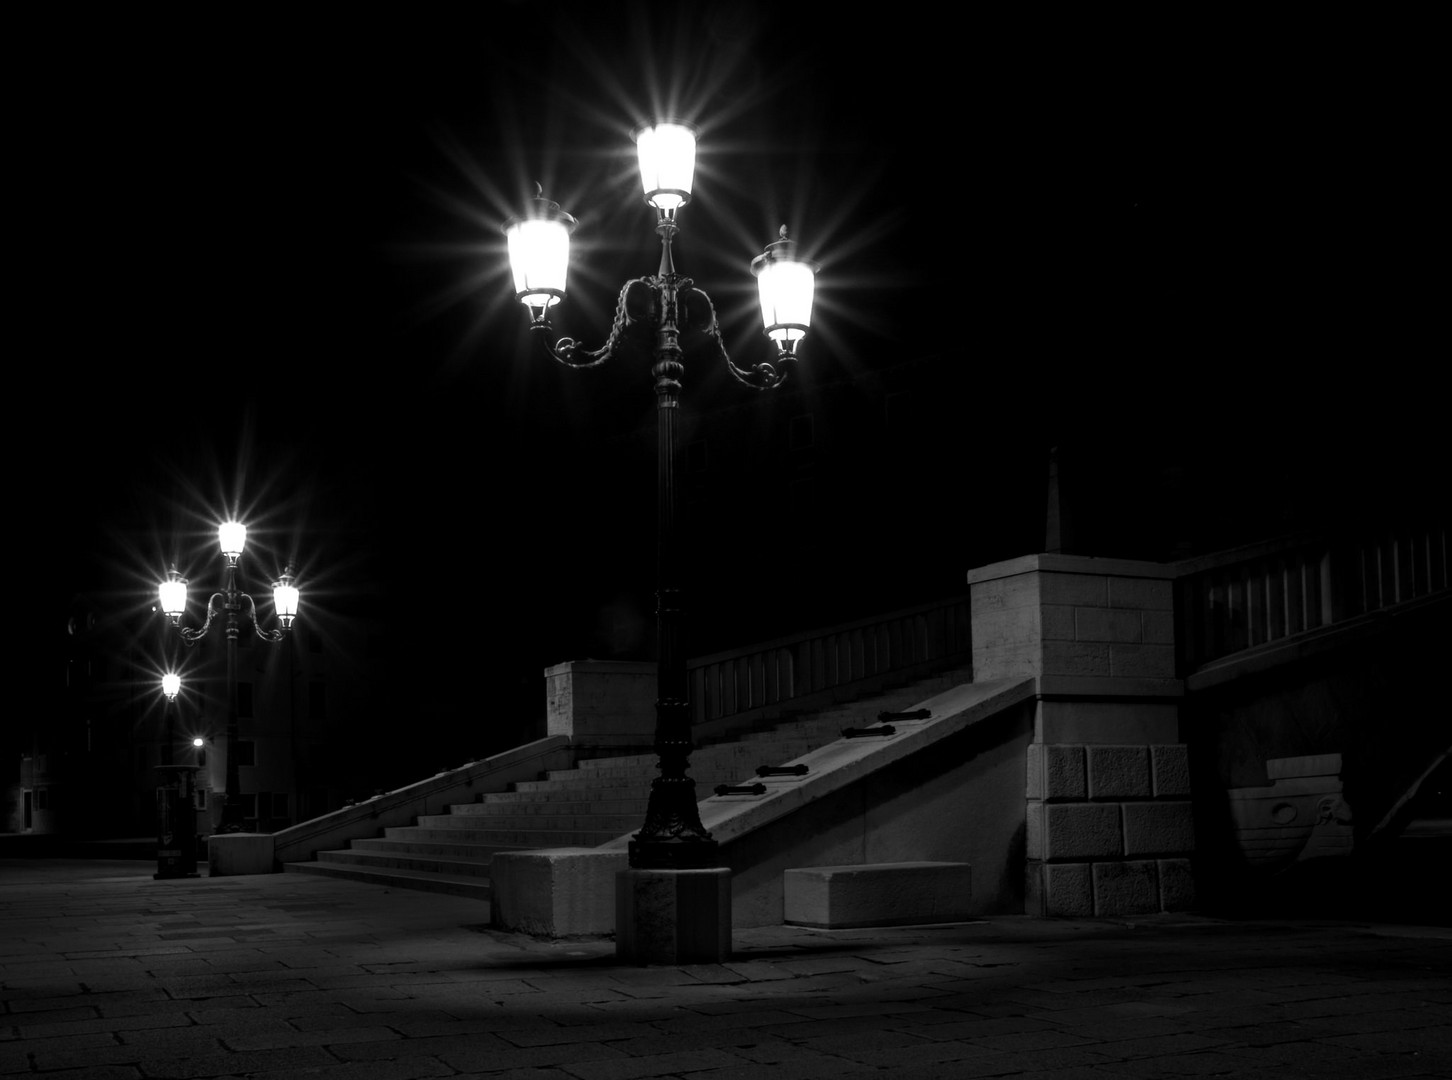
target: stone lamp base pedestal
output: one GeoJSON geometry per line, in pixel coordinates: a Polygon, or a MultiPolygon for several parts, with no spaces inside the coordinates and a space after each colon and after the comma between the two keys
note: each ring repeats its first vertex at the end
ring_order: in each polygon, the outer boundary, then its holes
{"type": "Polygon", "coordinates": [[[616,875],[616,935],[617,957],[621,962],[639,964],[676,964],[721,963],[729,958],[731,949],[731,870],[724,868],[686,870],[624,870],[616,875]]]}

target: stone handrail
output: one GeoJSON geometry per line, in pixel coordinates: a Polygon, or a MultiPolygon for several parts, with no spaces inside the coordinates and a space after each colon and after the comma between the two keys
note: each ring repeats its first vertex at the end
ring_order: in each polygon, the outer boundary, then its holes
{"type": "Polygon", "coordinates": [[[1447,528],[1442,523],[1349,537],[1299,536],[1261,543],[1175,564],[1177,593],[1177,642],[1180,652],[1180,671],[1186,675],[1225,657],[1326,628],[1448,591],[1447,528]]]}

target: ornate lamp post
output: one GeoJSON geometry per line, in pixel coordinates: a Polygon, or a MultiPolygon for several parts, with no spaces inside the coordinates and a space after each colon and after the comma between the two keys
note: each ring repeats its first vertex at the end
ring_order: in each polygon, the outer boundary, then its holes
{"type": "Polygon", "coordinates": [[[717,845],[701,822],[688,766],[693,745],[683,642],[676,537],[678,419],[684,369],[681,336],[688,332],[701,335],[739,381],[759,391],[782,385],[796,361],[796,347],[809,327],[816,265],[799,259],[785,229],[750,266],[758,281],[766,334],[776,343],[776,356],[746,368],[737,367],[726,353],[711,300],[674,268],[671,243],[678,230],[678,212],[691,198],[696,141],[695,131],[687,125],[664,121],[636,131],[636,139],[645,201],[656,210],[656,230],[663,246],[658,273],[631,281],[621,289],[611,332],[602,348],[591,352],[569,337],[553,341],[548,310],[565,297],[570,235],[576,219],[539,195],[526,215],[504,223],[517,297],[531,311],[530,328],[555,360],[574,368],[602,365],[627,344],[649,346],[657,405],[657,622],[658,650],[655,749],[659,756],[659,774],[652,783],[645,823],[629,845],[630,867],[643,870],[682,870],[717,867],[717,845]]]}
{"type": "Polygon", "coordinates": [[[174,763],[175,716],[175,702],[181,688],[181,677],[173,672],[166,672],[162,678],[162,691],[167,700],[166,713],[165,745],[161,763],[168,766],[174,763]]]}
{"type": "Polygon", "coordinates": [[[208,634],[216,615],[225,615],[227,724],[226,729],[226,786],[220,831],[230,832],[242,830],[238,764],[236,750],[238,739],[237,660],[238,637],[244,619],[249,620],[258,638],[268,642],[278,642],[287,634],[297,613],[300,594],[295,584],[293,568],[289,565],[273,587],[274,608],[282,628],[263,631],[258,621],[255,600],[237,587],[237,566],[246,542],[247,528],[237,521],[226,521],[219,526],[218,535],[221,550],[226,562],[225,587],[208,598],[206,620],[199,629],[184,628],[180,623],[187,604],[187,582],[173,567],[158,589],[161,608],[178,631],[185,645],[193,646],[208,634]]]}

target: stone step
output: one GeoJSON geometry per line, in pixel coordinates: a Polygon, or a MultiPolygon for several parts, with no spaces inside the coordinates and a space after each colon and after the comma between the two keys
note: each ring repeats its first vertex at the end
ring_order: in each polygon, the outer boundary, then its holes
{"type": "MultiPolygon", "coordinates": [[[[564,847],[594,847],[639,830],[644,821],[651,782],[658,776],[658,755],[651,752],[584,760],[573,769],[550,771],[536,780],[516,782],[510,791],[484,794],[475,801],[450,807],[448,813],[419,816],[414,825],[386,828],[380,837],[355,840],[346,851],[319,852],[317,862],[286,865],[287,871],[325,874],[398,887],[428,890],[490,899],[489,871],[495,852],[564,847]]],[[[878,711],[900,711],[966,678],[961,672],[810,714],[785,717],[771,728],[726,733],[692,752],[690,770],[699,799],[710,796],[715,785],[752,782],[758,765],[783,765],[841,737],[842,728],[875,724],[878,711]]]]}
{"type": "Polygon", "coordinates": [[[508,847],[521,848],[575,846],[595,847],[621,836],[624,831],[594,830],[540,830],[518,829],[502,830],[403,826],[384,829],[388,839],[425,843],[439,841],[477,844],[501,848],[508,847]]]}
{"type": "Polygon", "coordinates": [[[599,813],[610,816],[643,814],[648,804],[648,785],[642,785],[631,797],[614,799],[583,797],[568,797],[569,793],[538,793],[534,792],[489,794],[480,802],[453,805],[450,809],[451,814],[464,817],[487,816],[498,813],[517,814],[582,814],[599,813]]]}
{"type": "Polygon", "coordinates": [[[453,829],[462,828],[476,830],[482,827],[495,831],[526,830],[557,830],[563,832],[594,831],[613,831],[616,836],[639,826],[643,816],[633,814],[610,815],[587,812],[579,814],[551,813],[524,814],[520,813],[481,815],[464,814],[422,815],[416,819],[416,827],[434,829],[453,829]]]}
{"type": "Polygon", "coordinates": [[[356,849],[319,852],[317,857],[320,862],[358,866],[381,870],[399,870],[438,874],[457,878],[470,877],[487,878],[493,854],[480,858],[446,858],[405,851],[406,845],[399,845],[400,851],[384,852],[356,849]]]}
{"type": "Polygon", "coordinates": [[[349,849],[383,854],[392,853],[449,859],[461,859],[489,861],[496,852],[518,850],[516,845],[500,845],[488,846],[470,843],[453,843],[442,841],[410,841],[378,837],[353,840],[349,849]]]}
{"type": "Polygon", "coordinates": [[[461,877],[401,870],[387,870],[330,862],[285,863],[284,872],[306,873],[345,878],[369,883],[476,898],[487,903],[492,895],[488,879],[473,877],[461,877]]]}

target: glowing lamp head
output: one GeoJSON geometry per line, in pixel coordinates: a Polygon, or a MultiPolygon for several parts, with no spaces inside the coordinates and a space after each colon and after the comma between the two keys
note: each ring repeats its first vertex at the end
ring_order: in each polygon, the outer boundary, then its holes
{"type": "Polygon", "coordinates": [[[289,565],[278,582],[273,583],[275,609],[283,628],[289,630],[297,613],[300,594],[294,583],[293,568],[289,565]]]}
{"type": "Polygon", "coordinates": [[[176,673],[168,672],[162,676],[162,691],[169,701],[174,701],[178,695],[181,687],[181,679],[176,673]]]}
{"type": "Polygon", "coordinates": [[[783,225],[780,231],[780,239],[770,245],[751,264],[752,273],[757,277],[765,333],[776,342],[782,353],[792,354],[798,341],[804,337],[810,325],[817,264],[797,258],[794,242],[789,239],[787,227],[783,225]]]}
{"type": "Polygon", "coordinates": [[[158,591],[161,609],[175,625],[185,610],[187,599],[187,580],[179,575],[174,567],[169,571],[167,579],[160,583],[158,591]]]}
{"type": "Polygon", "coordinates": [[[640,129],[635,132],[641,178],[647,203],[670,216],[690,200],[693,182],[697,133],[689,126],[678,122],[664,121],[640,129]]]}
{"type": "Polygon", "coordinates": [[[194,748],[202,748],[204,745],[204,738],[197,736],[190,741],[194,748]]]}
{"type": "Polygon", "coordinates": [[[218,529],[218,538],[222,552],[230,563],[235,563],[240,556],[245,546],[247,534],[247,528],[242,524],[234,520],[229,520],[222,523],[218,529]]]}
{"type": "Polygon", "coordinates": [[[516,297],[530,309],[533,321],[541,323],[548,308],[565,297],[570,237],[578,222],[555,202],[544,199],[541,191],[524,216],[509,219],[501,228],[506,237],[516,297]]]}

